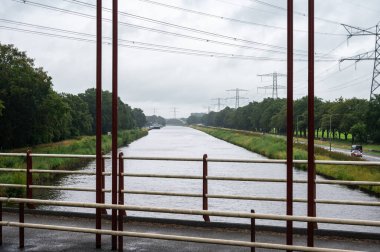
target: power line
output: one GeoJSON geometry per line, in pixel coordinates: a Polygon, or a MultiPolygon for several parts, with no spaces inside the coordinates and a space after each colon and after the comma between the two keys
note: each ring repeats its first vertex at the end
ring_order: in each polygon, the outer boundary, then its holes
{"type": "MultiPolygon", "coordinates": [[[[217,15],[199,11],[189,9],[177,6],[175,6],[154,1],[150,0],[137,0],[143,2],[144,2],[155,5],[168,8],[186,12],[198,15],[206,16],[208,17],[235,22],[245,24],[259,26],[274,29],[286,31],[288,29],[285,27],[281,27],[272,25],[264,24],[248,21],[232,18],[217,15]]],[[[344,36],[344,34],[331,33],[323,32],[315,32],[315,34],[325,35],[338,36],[344,36]]],[[[307,33],[308,31],[296,29],[293,31],[298,32],[307,33]]]]}
{"type": "MultiPolygon", "coordinates": [[[[211,36],[237,41],[241,39],[236,38],[219,34],[201,30],[179,25],[161,21],[141,16],[125,12],[119,11],[118,13],[123,16],[145,21],[158,24],[164,25],[184,30],[198,33],[211,36]]],[[[286,48],[278,46],[262,43],[256,42],[253,43],[262,46],[284,50],[284,51],[248,46],[243,45],[235,44],[208,39],[204,39],[200,38],[203,42],[207,42],[224,45],[225,46],[229,46],[247,49],[264,51],[269,52],[277,53],[286,54],[286,48]]],[[[72,3],[91,8],[96,8],[96,5],[76,0],[61,0],[72,3]]],[[[103,7],[103,11],[104,10],[108,12],[112,12],[110,8],[103,7]]],[[[306,52],[302,53],[295,53],[295,55],[299,55],[306,56],[306,52]]],[[[248,42],[245,39],[244,42],[248,42]]]]}
{"type": "MultiPolygon", "coordinates": [[[[247,40],[229,36],[213,33],[192,28],[169,23],[136,15],[124,12],[119,12],[119,14],[146,21],[174,27],[181,29],[187,30],[204,34],[225,39],[263,46],[271,48],[278,49],[279,50],[272,50],[270,49],[247,46],[225,42],[217,41],[210,39],[203,38],[172,32],[162,30],[144,26],[132,24],[124,22],[119,22],[120,25],[126,26],[131,28],[145,30],[173,36],[205,42],[248,49],[277,53],[285,54],[287,51],[277,51],[280,50],[286,50],[286,47],[284,47],[253,41],[247,40]]],[[[27,4],[32,6],[60,12],[64,13],[78,16],[86,18],[95,19],[96,17],[92,15],[84,13],[61,8],[56,7],[27,0],[11,0],[20,3],[27,4]]],[[[95,5],[80,1],[76,0],[62,0],[65,1],[75,3],[84,6],[95,8],[95,5]]],[[[305,56],[307,52],[303,50],[295,50],[300,52],[294,55],[305,56]]],[[[112,22],[112,20],[105,18],[101,19],[107,22],[112,22]]],[[[107,11],[112,11],[107,8],[102,8],[107,11]]],[[[317,55],[320,55],[316,53],[318,58],[322,57],[317,55]]],[[[325,54],[323,57],[327,57],[325,54]]]]}
{"type": "MultiPolygon", "coordinates": [[[[287,8],[280,6],[269,3],[259,0],[249,0],[249,1],[257,3],[270,7],[283,11],[287,11],[287,8]]],[[[341,22],[336,21],[327,19],[325,18],[317,17],[313,17],[317,20],[318,20],[334,24],[341,25],[341,22]]],[[[304,17],[308,17],[309,16],[305,13],[297,11],[294,11],[294,14],[304,17]]]]}
{"type": "MultiPolygon", "coordinates": [[[[207,42],[217,43],[219,44],[238,47],[248,49],[252,49],[265,51],[270,52],[286,54],[287,47],[273,45],[266,43],[257,42],[249,41],[241,39],[234,37],[228,36],[202,30],[184,26],[179,25],[154,19],[141,16],[121,11],[117,12],[123,16],[154,23],[172,27],[179,29],[198,33],[211,36],[237,41],[246,42],[251,42],[258,45],[267,47],[272,48],[284,50],[285,51],[281,51],[261,48],[244,46],[245,45],[239,45],[223,42],[215,41],[208,39],[203,39],[207,42]]],[[[96,8],[96,5],[77,0],[61,0],[68,2],[92,8],[96,8]]],[[[293,53],[296,55],[307,55],[307,51],[301,50],[294,50],[299,52],[293,53]]],[[[108,12],[113,12],[110,8],[103,7],[102,9],[108,12]]],[[[329,53],[323,53],[323,56],[319,57],[326,57],[329,53]]],[[[316,53],[317,57],[320,54],[322,53],[316,53]]]]}
{"type": "MultiPolygon", "coordinates": [[[[284,47],[248,40],[239,38],[200,30],[178,25],[173,24],[156,20],[134,15],[136,17],[154,22],[158,22],[164,25],[176,26],[178,28],[195,32],[202,33],[207,35],[240,42],[273,48],[277,49],[286,50],[286,47],[284,47]]],[[[213,42],[213,40],[183,34],[172,32],[162,30],[144,26],[132,24],[124,22],[119,22],[120,25],[127,26],[132,28],[150,31],[173,36],[196,40],[206,42],[213,42]]],[[[93,19],[97,18],[93,15],[61,8],[56,7],[27,0],[11,0],[20,3],[27,4],[33,6],[64,13],[78,16],[93,19]]],[[[123,12],[119,12],[119,14],[124,15],[133,15],[128,13],[123,12]]],[[[105,18],[101,19],[107,22],[111,22],[112,20],[105,18]]],[[[93,7],[95,5],[85,4],[89,7],[93,7]]],[[[108,11],[111,9],[102,8],[108,11]]],[[[73,1],[78,3],[81,1],[73,1]]]]}
{"type": "MultiPolygon", "coordinates": [[[[244,60],[252,60],[275,61],[286,61],[286,59],[263,57],[259,57],[243,55],[222,53],[183,48],[146,43],[134,41],[123,40],[119,39],[121,41],[128,43],[141,45],[142,46],[131,45],[127,45],[120,43],[118,44],[122,47],[153,51],[188,55],[219,58],[224,58],[244,60]],[[150,45],[152,47],[146,47],[150,45]],[[152,48],[156,46],[158,48],[152,48]]],[[[0,26],[0,29],[5,29],[13,31],[22,32],[39,35],[59,38],[79,41],[84,42],[89,42],[93,43],[97,41],[94,40],[77,37],[63,35],[59,34],[43,32],[37,31],[6,26],[0,26]]],[[[111,42],[104,41],[102,44],[111,45],[111,42]]],[[[96,35],[85,34],[93,37],[96,35]]],[[[109,40],[109,37],[103,37],[109,40]]],[[[84,33],[78,33],[83,35],[84,33]]]]}

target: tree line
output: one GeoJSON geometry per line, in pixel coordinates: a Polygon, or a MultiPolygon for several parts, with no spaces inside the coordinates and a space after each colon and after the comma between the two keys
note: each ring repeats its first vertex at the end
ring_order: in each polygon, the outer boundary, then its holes
{"type": "MultiPolygon", "coordinates": [[[[330,131],[333,138],[343,139],[347,140],[350,134],[353,142],[362,143],[369,141],[380,143],[380,95],[375,95],[374,99],[368,100],[354,98],[348,99],[339,98],[334,101],[323,101],[321,98],[315,97],[315,126],[317,138],[328,138],[330,131]]],[[[228,107],[218,112],[211,112],[202,116],[191,116],[186,120],[190,124],[194,124],[201,123],[209,126],[222,127],[245,130],[249,130],[268,133],[282,134],[286,134],[286,99],[279,99],[267,98],[260,102],[251,102],[246,106],[234,109],[228,107]]],[[[308,112],[307,96],[294,101],[294,120],[295,133],[305,137],[307,133],[308,112]]]]}
{"type": "MultiPolygon", "coordinates": [[[[96,128],[95,122],[96,118],[96,89],[88,89],[83,93],[76,95],[64,93],[58,93],[53,90],[52,78],[41,68],[35,66],[33,59],[27,57],[26,53],[19,50],[12,45],[6,45],[0,44],[0,141],[0,149],[8,149],[58,141],[83,135],[94,135],[96,128]]],[[[118,126],[120,130],[142,127],[146,124],[146,119],[142,110],[137,108],[133,109],[118,98],[118,126]]],[[[111,132],[112,93],[103,90],[102,95],[102,133],[111,132]]]]}

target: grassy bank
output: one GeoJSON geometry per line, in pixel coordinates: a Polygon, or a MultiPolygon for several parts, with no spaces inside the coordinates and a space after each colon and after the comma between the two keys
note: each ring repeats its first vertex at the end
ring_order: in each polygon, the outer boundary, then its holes
{"type": "MultiPolygon", "coordinates": [[[[263,135],[259,133],[251,133],[235,130],[216,128],[194,126],[194,128],[218,138],[257,153],[272,159],[286,159],[286,139],[272,135],[263,135]]],[[[332,179],[360,181],[380,181],[380,167],[353,166],[349,165],[317,165],[316,168],[317,174],[332,179]]],[[[335,152],[330,152],[322,148],[315,147],[315,158],[319,160],[351,160],[353,161],[361,159],[348,156],[344,154],[335,152]]],[[[307,145],[295,144],[294,149],[294,158],[298,160],[303,160],[307,159],[307,145]]],[[[362,190],[380,197],[380,186],[357,186],[362,190]]],[[[307,165],[297,165],[296,168],[298,169],[307,170],[307,165]]]]}
{"type": "MultiPolygon", "coordinates": [[[[96,150],[96,140],[95,136],[83,136],[77,138],[49,144],[40,145],[29,148],[33,153],[72,154],[95,154],[96,150]]],[[[35,157],[33,160],[33,169],[44,169],[48,170],[69,169],[77,169],[82,167],[92,160],[84,159],[60,158],[40,158],[35,157]]],[[[127,130],[119,133],[118,138],[118,146],[124,146],[148,134],[148,132],[144,130],[127,130]]],[[[0,174],[0,183],[15,184],[25,184],[25,172],[4,172],[0,174]]],[[[17,168],[26,168],[25,157],[0,157],[0,167],[17,168]]],[[[33,173],[33,182],[36,184],[46,184],[46,182],[50,182],[63,175],[39,173],[33,173]]],[[[23,195],[23,189],[9,188],[0,188],[0,196],[18,196],[23,195]]],[[[102,138],[102,148],[105,153],[111,151],[111,137],[104,135],[102,138]]],[[[28,148],[14,149],[11,152],[17,153],[22,152],[26,152],[28,148]]]]}

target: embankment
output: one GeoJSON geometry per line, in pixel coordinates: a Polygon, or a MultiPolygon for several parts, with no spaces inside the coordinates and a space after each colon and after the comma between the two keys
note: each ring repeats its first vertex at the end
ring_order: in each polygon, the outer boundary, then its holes
{"type": "MultiPolygon", "coordinates": [[[[221,128],[204,127],[198,126],[194,126],[192,127],[215,137],[246,149],[272,159],[286,159],[286,141],[282,138],[271,135],[264,135],[260,133],[243,131],[221,128]]],[[[380,167],[369,166],[335,165],[317,165],[316,168],[317,174],[330,179],[358,181],[380,181],[380,167]]],[[[351,157],[341,153],[331,152],[322,148],[315,147],[315,158],[318,160],[346,160],[357,161],[361,159],[352,157],[351,157]]],[[[307,160],[307,146],[302,144],[294,144],[294,159],[299,160],[307,160]]],[[[355,187],[373,195],[380,196],[380,186],[360,186],[355,186],[355,187]]],[[[307,166],[303,164],[301,165],[296,165],[296,169],[306,170],[307,166]]]]}
{"type": "MultiPolygon", "coordinates": [[[[34,153],[71,154],[95,154],[96,150],[96,140],[95,136],[84,136],[76,138],[54,143],[38,145],[31,148],[25,148],[17,149],[10,151],[16,153],[26,152],[29,149],[34,153]]],[[[81,168],[91,161],[87,159],[57,158],[45,158],[35,157],[33,160],[33,169],[57,170],[61,169],[72,170],[81,168]]],[[[118,146],[124,146],[148,134],[147,130],[136,130],[121,131],[118,135],[118,146]]],[[[13,184],[25,184],[25,172],[2,172],[0,175],[0,183],[13,184]]],[[[26,168],[25,157],[0,157],[0,167],[5,168],[26,168]]],[[[36,184],[43,184],[47,182],[50,182],[62,175],[45,173],[33,173],[33,182],[36,184]]],[[[10,188],[0,187],[0,196],[18,196],[23,195],[24,190],[19,188],[10,188]]],[[[102,135],[102,150],[106,153],[111,151],[111,136],[102,135]]]]}

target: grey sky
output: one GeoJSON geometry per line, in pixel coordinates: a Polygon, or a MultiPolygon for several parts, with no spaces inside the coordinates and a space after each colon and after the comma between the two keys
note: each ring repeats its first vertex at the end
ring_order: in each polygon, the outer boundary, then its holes
{"type": "MultiPolygon", "coordinates": [[[[271,84],[271,79],[260,79],[257,75],[276,71],[286,74],[286,62],[230,59],[193,56],[157,52],[119,47],[119,96],[133,107],[141,107],[147,115],[153,114],[154,107],[163,117],[173,117],[173,106],[178,108],[177,116],[186,117],[191,112],[206,112],[208,106],[214,109],[212,98],[234,96],[224,90],[238,88],[250,90],[241,94],[250,99],[241,102],[245,104],[252,100],[261,100],[267,96],[271,96],[270,89],[265,94],[264,90],[257,91],[257,87],[271,84]]],[[[41,66],[53,77],[54,89],[59,92],[78,93],[95,86],[95,44],[6,30],[0,27],[0,42],[13,44],[36,60],[36,65],[41,66]]],[[[374,36],[354,38],[347,45],[344,28],[337,23],[316,20],[316,31],[329,34],[316,34],[316,52],[326,53],[340,46],[330,54],[337,61],[316,63],[316,95],[326,100],[332,100],[341,96],[346,98],[355,97],[368,99],[372,77],[373,61],[361,62],[348,68],[351,62],[342,63],[340,72],[337,59],[374,49],[375,41],[374,36]]],[[[120,10],[130,13],[171,23],[248,40],[286,47],[286,31],[197,15],[150,4],[139,0],[120,0],[120,10]]],[[[250,0],[155,0],[155,1],[231,18],[286,28],[286,12],[280,9],[272,8],[250,0]]],[[[0,18],[16,21],[87,33],[95,34],[95,20],[49,10],[10,0],[0,0],[0,18]]],[[[380,20],[380,5],[378,0],[318,0],[316,4],[316,17],[365,28],[376,25],[380,20]]],[[[286,54],[271,53],[249,49],[225,46],[120,26],[119,30],[121,39],[208,51],[254,56],[286,59],[286,54]]],[[[120,21],[193,36],[248,46],[255,46],[200,34],[126,17],[120,16],[120,21]]],[[[297,98],[307,94],[307,62],[295,62],[295,92],[297,98]]],[[[32,0],[32,2],[41,3],[74,11],[95,15],[94,9],[61,0],[32,0]]],[[[111,90],[111,47],[105,44],[104,49],[104,89],[111,90]]],[[[307,32],[295,32],[295,48],[301,50],[307,50],[307,32]]],[[[307,18],[295,15],[295,27],[299,30],[307,31],[307,18]]],[[[307,0],[295,0],[295,10],[301,13],[307,13],[307,0]]],[[[286,0],[263,0],[278,6],[286,7],[286,0]]],[[[104,22],[104,36],[111,36],[111,24],[104,22]]],[[[24,29],[36,29],[4,23],[0,21],[0,26],[9,26],[24,29]]],[[[111,0],[104,0],[105,7],[111,7],[111,0]]],[[[281,78],[278,84],[285,85],[287,79],[281,78]]],[[[280,90],[279,95],[285,98],[285,90],[280,90]]],[[[94,4],[96,0],[79,0],[94,4]]],[[[229,100],[227,105],[234,106],[234,100],[229,100]]],[[[104,12],[104,18],[110,18],[110,13],[104,12]]],[[[306,58],[295,55],[297,59],[306,58]]]]}

